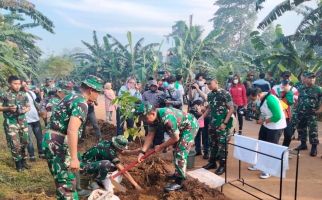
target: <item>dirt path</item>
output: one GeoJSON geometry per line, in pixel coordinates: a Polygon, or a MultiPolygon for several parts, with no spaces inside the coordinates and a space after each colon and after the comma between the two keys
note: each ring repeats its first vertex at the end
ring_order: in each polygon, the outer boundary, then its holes
{"type": "MultiPolygon", "coordinates": [[[[321,157],[322,149],[321,143],[318,148],[319,154],[317,157],[313,158],[309,156],[309,151],[302,151],[300,159],[298,193],[298,199],[303,200],[318,200],[322,199],[322,161],[321,157]]],[[[265,180],[259,179],[259,172],[251,172],[247,170],[248,164],[242,164],[242,176],[246,182],[259,188],[273,195],[278,195],[279,187],[279,178],[272,178],[265,180]]],[[[283,199],[288,200],[294,199],[294,183],[296,159],[295,157],[289,160],[290,168],[287,172],[287,176],[283,183],[283,199]]],[[[254,198],[239,190],[231,186],[227,185],[224,188],[224,194],[228,197],[234,200],[250,200],[254,198]]],[[[230,146],[229,150],[228,171],[228,179],[231,180],[238,178],[238,163],[232,156],[233,149],[230,146]]],[[[244,135],[256,138],[258,137],[259,126],[252,122],[247,122],[246,120],[244,130],[244,135]]],[[[98,101],[100,105],[96,109],[96,114],[99,119],[105,119],[104,102],[104,98],[101,96],[98,101]]],[[[244,187],[249,191],[261,197],[266,200],[271,198],[249,188],[250,187],[244,187]]],[[[207,162],[200,157],[197,157],[196,162],[196,168],[203,166],[207,162]]],[[[319,137],[322,142],[322,124],[320,121],[319,126],[319,137]]],[[[290,147],[296,147],[300,142],[293,140],[290,147]]],[[[115,113],[113,118],[115,120],[115,113]]]]}

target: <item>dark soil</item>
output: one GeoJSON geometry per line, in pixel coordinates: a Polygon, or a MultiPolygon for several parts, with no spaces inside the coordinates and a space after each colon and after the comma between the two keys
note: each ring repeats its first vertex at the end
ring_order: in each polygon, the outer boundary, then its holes
{"type": "MultiPolygon", "coordinates": [[[[166,200],[225,200],[229,199],[217,190],[209,188],[209,187],[189,177],[184,183],[183,189],[181,191],[168,193],[164,192],[164,188],[167,183],[166,176],[168,174],[172,171],[173,165],[169,158],[161,159],[160,156],[153,156],[145,161],[137,167],[129,171],[138,184],[143,188],[143,192],[138,192],[124,177],[122,184],[126,185],[127,191],[125,194],[116,192],[116,195],[120,197],[121,200],[157,200],[161,199],[166,200]]],[[[102,120],[97,120],[102,133],[103,139],[107,140],[111,140],[112,137],[116,135],[116,127],[102,120]]],[[[91,147],[96,143],[95,132],[91,126],[86,127],[86,137],[84,142],[78,147],[83,151],[91,147]]],[[[125,165],[136,160],[136,156],[126,156],[120,155],[120,159],[125,165]]],[[[140,139],[137,140],[129,144],[129,149],[135,149],[142,146],[140,139]]]]}
{"type": "Polygon", "coordinates": [[[212,189],[205,185],[189,177],[184,183],[183,189],[180,191],[168,193],[164,192],[164,188],[167,183],[166,175],[170,173],[171,163],[164,161],[160,158],[155,156],[146,161],[136,168],[130,171],[130,173],[136,181],[140,184],[144,191],[140,193],[136,191],[128,181],[124,180],[123,182],[128,190],[125,194],[119,193],[115,193],[123,200],[157,200],[161,199],[166,200],[225,200],[229,199],[217,190],[216,189],[212,189]]]}

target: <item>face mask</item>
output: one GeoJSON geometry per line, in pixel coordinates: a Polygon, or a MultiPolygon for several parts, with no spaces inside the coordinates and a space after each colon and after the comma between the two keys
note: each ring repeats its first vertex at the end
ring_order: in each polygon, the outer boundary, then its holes
{"type": "Polygon", "coordinates": [[[261,102],[258,98],[255,102],[256,106],[259,107],[260,107],[261,102]]]}
{"type": "Polygon", "coordinates": [[[237,84],[239,82],[238,79],[234,79],[233,82],[235,84],[237,84]]]}
{"type": "Polygon", "coordinates": [[[199,86],[203,86],[204,84],[204,82],[202,81],[197,81],[197,83],[199,86]]]}

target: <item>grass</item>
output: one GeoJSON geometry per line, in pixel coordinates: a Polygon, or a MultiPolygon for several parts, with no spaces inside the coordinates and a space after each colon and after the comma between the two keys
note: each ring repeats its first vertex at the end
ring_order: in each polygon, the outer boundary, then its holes
{"type": "Polygon", "coordinates": [[[55,199],[55,188],[54,184],[53,179],[48,169],[47,164],[44,160],[38,160],[34,163],[31,163],[33,169],[27,170],[21,173],[16,172],[14,163],[12,159],[11,154],[8,147],[7,147],[5,135],[3,129],[3,118],[1,113],[0,120],[0,180],[0,199],[28,200],[32,200],[55,199]]]}

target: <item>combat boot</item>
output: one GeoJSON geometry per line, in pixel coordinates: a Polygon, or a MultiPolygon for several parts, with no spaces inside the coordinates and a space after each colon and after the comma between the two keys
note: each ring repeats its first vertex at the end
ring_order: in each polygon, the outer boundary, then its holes
{"type": "Polygon", "coordinates": [[[223,160],[220,160],[220,164],[219,167],[215,172],[216,175],[223,175],[221,174],[225,173],[225,166],[226,164],[225,159],[221,159],[223,160]]]}
{"type": "Polygon", "coordinates": [[[306,142],[301,142],[301,143],[297,148],[296,146],[295,150],[307,150],[308,149],[307,146],[306,142]]]}
{"type": "Polygon", "coordinates": [[[212,169],[216,169],[217,167],[216,161],[212,162],[210,162],[206,165],[201,168],[203,168],[207,170],[212,169]]]}
{"type": "Polygon", "coordinates": [[[22,163],[21,159],[20,161],[16,161],[15,163],[16,165],[16,169],[18,172],[22,172],[23,170],[22,163]]]}
{"type": "Polygon", "coordinates": [[[208,152],[204,152],[203,159],[208,160],[209,158],[209,153],[208,152]]]}
{"type": "Polygon", "coordinates": [[[310,156],[314,157],[317,156],[317,144],[312,144],[310,155],[310,156]]]}

